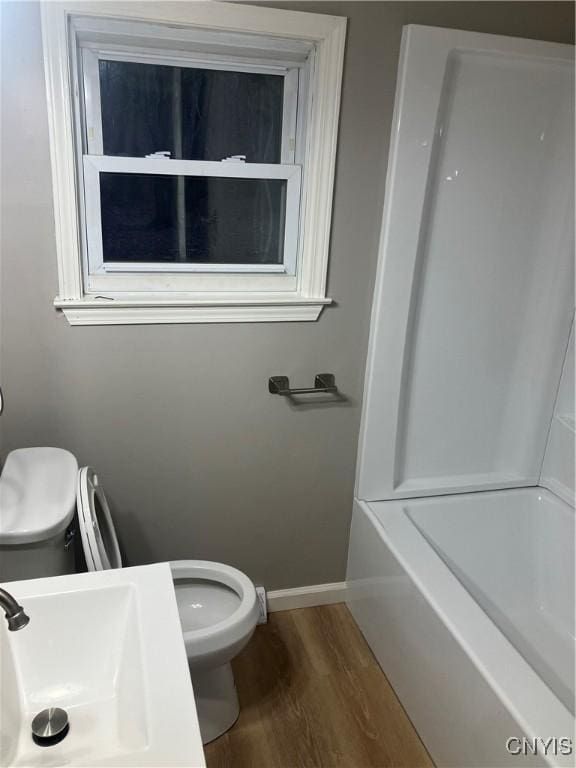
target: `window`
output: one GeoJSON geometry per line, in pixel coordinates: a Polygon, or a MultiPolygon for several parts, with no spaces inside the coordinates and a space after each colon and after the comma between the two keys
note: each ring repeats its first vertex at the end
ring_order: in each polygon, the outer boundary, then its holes
{"type": "Polygon", "coordinates": [[[340,84],[345,25],[342,18],[212,3],[177,4],[173,10],[138,5],[138,19],[130,18],[131,6],[114,5],[114,18],[109,18],[111,3],[90,4],[90,16],[77,1],[46,4],[42,6],[59,260],[60,293],[55,302],[72,324],[316,319],[326,302],[325,289],[340,84]]]}
{"type": "MultiPolygon", "coordinates": [[[[269,273],[295,275],[301,189],[301,164],[296,163],[296,134],[299,88],[306,75],[293,67],[238,63],[230,54],[207,62],[184,52],[180,59],[149,47],[136,50],[125,45],[105,50],[100,31],[97,44],[82,36],[77,60],[80,72],[83,178],[86,224],[87,286],[103,292],[112,286],[120,273],[131,272],[134,289],[138,286],[136,274],[155,272],[269,273]]],[[[102,25],[108,37],[115,41],[114,24],[102,25]]]]}

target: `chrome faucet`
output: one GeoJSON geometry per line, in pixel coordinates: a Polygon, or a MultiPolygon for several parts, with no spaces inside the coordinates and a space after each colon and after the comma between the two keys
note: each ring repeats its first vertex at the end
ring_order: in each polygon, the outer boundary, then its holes
{"type": "Polygon", "coordinates": [[[8,629],[11,631],[16,631],[25,627],[31,621],[22,606],[18,604],[14,597],[4,589],[0,588],[0,606],[4,610],[6,619],[8,623],[8,629]]]}

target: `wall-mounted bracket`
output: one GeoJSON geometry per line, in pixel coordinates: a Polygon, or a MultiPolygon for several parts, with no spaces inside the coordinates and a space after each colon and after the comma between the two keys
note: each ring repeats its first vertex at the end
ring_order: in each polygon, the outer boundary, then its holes
{"type": "Polygon", "coordinates": [[[268,384],[268,389],[270,393],[289,397],[294,395],[313,394],[323,393],[338,394],[338,389],[335,383],[335,378],[334,374],[328,373],[323,373],[315,375],[314,387],[304,388],[290,388],[289,379],[287,376],[276,376],[270,377],[268,384]]]}

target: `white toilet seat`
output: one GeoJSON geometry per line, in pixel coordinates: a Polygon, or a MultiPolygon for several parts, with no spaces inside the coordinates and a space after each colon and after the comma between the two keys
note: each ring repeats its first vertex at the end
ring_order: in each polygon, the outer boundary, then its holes
{"type": "Polygon", "coordinates": [[[97,474],[89,467],[83,467],[78,473],[77,496],[77,506],[79,525],[84,553],[88,570],[95,571],[119,568],[123,566],[117,538],[114,526],[105,494],[99,484],[97,474]]]}

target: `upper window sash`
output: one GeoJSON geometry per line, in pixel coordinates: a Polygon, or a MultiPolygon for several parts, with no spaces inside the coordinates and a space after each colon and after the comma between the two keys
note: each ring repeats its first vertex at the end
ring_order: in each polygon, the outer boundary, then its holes
{"type": "Polygon", "coordinates": [[[93,275],[122,272],[188,272],[269,273],[274,272],[293,276],[296,272],[298,244],[301,174],[301,169],[299,165],[182,160],[151,158],[132,158],[97,155],[84,155],[83,162],[87,241],[88,245],[88,272],[93,275]],[[234,178],[270,179],[285,179],[287,183],[285,209],[283,263],[276,265],[256,264],[164,263],[138,263],[104,262],[102,240],[100,177],[101,172],[111,173],[234,178]]]}
{"type": "Polygon", "coordinates": [[[147,49],[116,46],[113,50],[83,44],[80,49],[84,103],[85,137],[87,154],[103,155],[102,114],[100,88],[99,60],[120,61],[181,67],[268,74],[275,74],[284,78],[281,159],[281,163],[294,163],[296,158],[297,133],[299,133],[297,123],[299,95],[299,88],[304,86],[304,80],[297,65],[290,68],[280,65],[239,62],[232,58],[215,60],[181,51],[168,52],[151,48],[147,49]]]}

